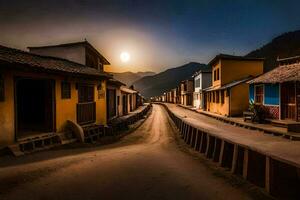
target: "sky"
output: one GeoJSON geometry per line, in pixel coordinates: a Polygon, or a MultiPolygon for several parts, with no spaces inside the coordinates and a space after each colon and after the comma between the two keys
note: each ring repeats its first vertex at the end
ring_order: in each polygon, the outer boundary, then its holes
{"type": "Polygon", "coordinates": [[[7,46],[24,50],[29,46],[50,45],[87,40],[102,54],[110,61],[111,66],[105,68],[109,71],[119,72],[130,71],[149,71],[160,72],[166,69],[182,65],[189,62],[208,63],[217,53],[224,53],[238,55],[243,55],[262,46],[273,38],[283,33],[300,29],[300,17],[299,13],[300,1],[284,0],[183,0],[70,0],[0,0],[0,44],[7,46]],[[122,52],[129,52],[130,60],[124,64],[119,57],[122,52]]]}

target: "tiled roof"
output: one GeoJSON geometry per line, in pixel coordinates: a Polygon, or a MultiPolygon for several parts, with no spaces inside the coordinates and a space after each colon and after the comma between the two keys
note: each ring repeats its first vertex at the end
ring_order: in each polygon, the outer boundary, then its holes
{"type": "Polygon", "coordinates": [[[248,82],[249,83],[279,83],[291,81],[300,81],[300,65],[299,63],[295,63],[297,64],[283,65],[278,67],[256,78],[248,82]]]}
{"type": "Polygon", "coordinates": [[[121,86],[121,91],[123,91],[123,92],[131,94],[138,93],[136,90],[133,90],[129,88],[124,87],[126,86],[121,86]]]}
{"type": "Polygon", "coordinates": [[[92,68],[64,59],[54,57],[42,56],[27,52],[16,49],[6,47],[0,45],[0,62],[6,64],[17,64],[21,67],[25,69],[37,70],[49,72],[62,73],[66,73],[74,75],[81,75],[99,77],[111,77],[111,75],[105,72],[101,72],[96,69],[92,68]]]}
{"type": "Polygon", "coordinates": [[[110,85],[108,84],[120,86],[123,86],[121,85],[126,86],[126,84],[113,78],[109,79],[107,84],[110,85]]]}

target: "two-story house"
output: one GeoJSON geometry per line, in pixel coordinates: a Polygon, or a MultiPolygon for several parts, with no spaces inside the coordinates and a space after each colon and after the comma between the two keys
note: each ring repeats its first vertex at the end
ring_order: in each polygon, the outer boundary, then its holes
{"type": "MultiPolygon", "coordinates": [[[[0,146],[14,144],[22,141],[26,141],[31,137],[35,138],[40,135],[54,136],[58,133],[64,131],[68,121],[70,121],[79,126],[94,125],[106,125],[107,121],[106,110],[106,82],[113,76],[103,71],[103,66],[110,64],[94,47],[85,41],[83,42],[53,46],[35,47],[30,47],[28,52],[1,46],[0,47],[0,63],[1,67],[0,74],[0,127],[1,131],[0,138],[0,146]]],[[[46,143],[37,142],[36,145],[42,146],[46,143]]],[[[49,140],[49,144],[55,140],[49,140]]]]}
{"type": "Polygon", "coordinates": [[[249,103],[248,98],[249,92],[249,88],[246,82],[255,77],[263,73],[263,65],[264,59],[257,58],[253,58],[220,54],[210,61],[209,64],[212,68],[212,86],[204,90],[205,92],[205,110],[211,112],[227,116],[234,116],[241,115],[243,111],[248,109],[249,103]]]}
{"type": "Polygon", "coordinates": [[[194,81],[194,89],[193,102],[193,106],[197,109],[203,109],[204,105],[204,96],[203,89],[205,89],[211,86],[212,84],[211,67],[207,67],[207,68],[201,70],[197,72],[193,75],[194,81]]]}
{"type": "Polygon", "coordinates": [[[193,100],[194,84],[194,80],[192,79],[189,79],[185,80],[180,83],[181,91],[181,104],[185,106],[192,106],[193,104],[193,100]]]}

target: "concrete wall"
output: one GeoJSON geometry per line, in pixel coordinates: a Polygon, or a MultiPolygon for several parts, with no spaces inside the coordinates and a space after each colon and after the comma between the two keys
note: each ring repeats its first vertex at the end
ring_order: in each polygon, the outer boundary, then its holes
{"type": "Polygon", "coordinates": [[[2,72],[4,79],[5,98],[4,102],[0,102],[0,147],[14,142],[14,133],[15,132],[14,125],[14,87],[13,74],[14,73],[6,71],[2,72]]]}
{"type": "Polygon", "coordinates": [[[249,99],[249,88],[247,83],[243,83],[236,86],[231,89],[231,94],[230,99],[231,97],[230,108],[230,115],[233,116],[238,116],[242,115],[243,111],[246,111],[249,107],[249,102],[248,97],[249,99]]]}
{"type": "Polygon", "coordinates": [[[221,85],[223,85],[231,82],[237,80],[242,79],[251,75],[252,76],[257,76],[263,73],[263,61],[246,61],[226,60],[221,60],[221,73],[220,77],[221,81],[221,85]]]}
{"type": "MultiPolygon", "coordinates": [[[[211,101],[207,100],[206,99],[207,105],[207,111],[222,115],[229,116],[229,104],[230,98],[229,100],[229,95],[228,91],[225,91],[224,99],[224,103],[221,103],[221,99],[220,97],[219,103],[213,102],[211,97],[211,101]]],[[[216,92],[220,92],[219,93],[221,92],[217,90],[217,91],[208,92],[211,94],[214,92],[216,95],[216,92]]],[[[207,98],[208,100],[208,96],[207,94],[207,98]]],[[[220,93],[219,95],[221,95],[220,93]]]]}

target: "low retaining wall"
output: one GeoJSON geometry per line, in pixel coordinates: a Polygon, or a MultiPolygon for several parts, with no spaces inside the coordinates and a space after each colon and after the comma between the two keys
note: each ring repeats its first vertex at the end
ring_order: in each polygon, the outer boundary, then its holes
{"type": "Polygon", "coordinates": [[[130,127],[128,126],[131,125],[142,119],[148,113],[152,106],[151,104],[148,104],[142,111],[131,114],[127,116],[121,117],[111,121],[109,124],[110,128],[111,126],[111,130],[113,133],[117,133],[121,131],[126,130],[130,127]]]}
{"type": "Polygon", "coordinates": [[[239,175],[255,185],[265,188],[267,192],[276,197],[298,199],[300,198],[300,168],[284,162],[275,159],[263,153],[255,151],[249,148],[217,136],[207,130],[193,127],[193,125],[188,123],[184,119],[177,116],[164,104],[160,104],[166,109],[171,119],[172,119],[180,133],[181,138],[196,151],[201,153],[214,162],[216,162],[222,167],[227,168],[234,174],[239,175]]]}

